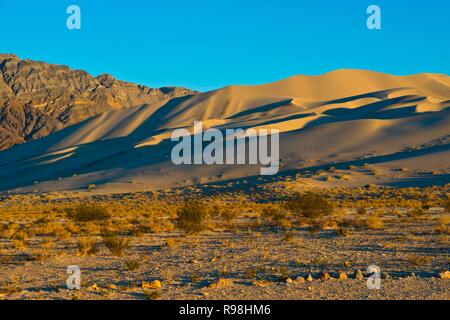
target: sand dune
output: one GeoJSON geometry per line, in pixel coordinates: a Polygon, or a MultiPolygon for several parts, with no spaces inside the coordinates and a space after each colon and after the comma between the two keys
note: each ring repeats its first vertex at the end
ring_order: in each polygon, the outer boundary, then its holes
{"type": "MultiPolygon", "coordinates": [[[[38,140],[19,145],[0,153],[0,190],[24,191],[85,190],[90,183],[107,192],[120,192],[138,190],[150,190],[242,178],[259,174],[259,167],[219,165],[209,166],[174,166],[169,159],[173,144],[169,139],[173,130],[179,128],[192,128],[194,120],[204,120],[204,127],[229,128],[276,128],[281,131],[280,150],[283,166],[280,174],[322,166],[356,163],[362,160],[392,169],[406,164],[415,170],[437,169],[444,173],[450,173],[450,164],[434,154],[449,151],[450,121],[450,78],[446,75],[424,74],[402,77],[361,70],[339,70],[319,76],[297,76],[273,83],[259,86],[232,86],[209,92],[173,99],[162,105],[148,105],[107,112],[38,140]]],[[[396,175],[387,175],[374,182],[379,183],[395,182],[396,175]]]]}

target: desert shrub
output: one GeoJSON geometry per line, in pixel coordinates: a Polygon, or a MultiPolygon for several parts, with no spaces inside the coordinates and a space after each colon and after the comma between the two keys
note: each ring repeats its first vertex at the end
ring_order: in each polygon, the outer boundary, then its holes
{"type": "Polygon", "coordinates": [[[336,230],[336,231],[339,236],[345,237],[349,236],[349,232],[348,228],[341,227],[336,230]]]}
{"type": "Polygon", "coordinates": [[[209,211],[207,207],[202,203],[198,201],[191,201],[184,204],[178,211],[176,222],[177,227],[182,230],[189,234],[194,234],[202,231],[206,229],[206,221],[209,215],[209,211]]]}
{"type": "Polygon", "coordinates": [[[309,229],[309,233],[313,235],[318,234],[322,229],[321,225],[319,223],[315,223],[311,225],[309,229]]]}
{"type": "Polygon", "coordinates": [[[251,267],[251,268],[245,271],[243,275],[245,279],[251,280],[256,278],[257,276],[260,271],[260,269],[255,267],[251,267]]]}
{"type": "Polygon", "coordinates": [[[26,231],[22,229],[18,229],[11,237],[11,239],[15,240],[24,241],[28,240],[28,235],[26,231]]]}
{"type": "Polygon", "coordinates": [[[180,243],[179,242],[178,240],[173,238],[169,238],[169,240],[168,238],[165,244],[166,247],[171,248],[175,247],[176,246],[180,243]]]}
{"type": "Polygon", "coordinates": [[[16,223],[12,222],[4,225],[2,225],[1,232],[0,236],[4,238],[10,238],[20,229],[20,225],[16,223]]]}
{"type": "Polygon", "coordinates": [[[381,229],[383,228],[383,224],[382,220],[378,217],[373,215],[374,216],[371,216],[365,220],[365,227],[368,229],[381,229]]]}
{"type": "Polygon", "coordinates": [[[84,233],[90,235],[97,235],[101,234],[103,227],[102,225],[96,222],[92,221],[91,222],[87,222],[82,225],[81,229],[82,233],[84,233]]]}
{"type": "Polygon", "coordinates": [[[321,221],[321,228],[324,229],[330,229],[334,230],[338,228],[338,221],[337,221],[333,219],[325,219],[321,221]]]}
{"type": "Polygon", "coordinates": [[[304,216],[308,218],[313,219],[332,214],[333,212],[333,208],[331,204],[324,198],[320,195],[312,192],[307,192],[303,194],[296,193],[292,196],[286,202],[286,208],[297,214],[304,216]]]}
{"type": "Polygon", "coordinates": [[[439,218],[439,223],[442,225],[450,225],[450,215],[444,215],[439,218]]]}
{"type": "Polygon", "coordinates": [[[450,213],[450,199],[447,199],[444,203],[444,207],[447,212],[450,213]]]}
{"type": "Polygon", "coordinates": [[[429,256],[412,255],[408,257],[408,260],[412,266],[420,267],[431,264],[433,259],[429,256]]]}
{"type": "Polygon", "coordinates": [[[41,222],[43,223],[39,223],[32,229],[32,233],[33,233],[38,236],[53,236],[60,240],[66,240],[70,238],[71,236],[71,232],[67,231],[65,227],[65,226],[58,222],[45,222],[47,223],[41,222]]]}
{"type": "Polygon", "coordinates": [[[438,225],[434,230],[435,233],[440,234],[450,234],[450,227],[449,229],[450,221],[450,215],[444,215],[438,218],[438,225]]]}
{"type": "Polygon", "coordinates": [[[430,201],[424,201],[421,203],[421,207],[424,211],[428,211],[433,205],[434,204],[430,201]]]}
{"type": "Polygon", "coordinates": [[[12,240],[12,244],[15,249],[20,250],[25,250],[27,246],[24,240],[17,239],[13,239],[15,240],[12,240]]]}
{"type": "Polygon", "coordinates": [[[65,223],[65,227],[68,232],[73,233],[78,233],[80,232],[80,228],[72,222],[70,221],[69,221],[65,223]]]}
{"type": "Polygon", "coordinates": [[[129,250],[130,244],[130,240],[117,237],[116,235],[104,235],[103,237],[103,241],[105,245],[114,256],[123,256],[123,255],[128,248],[129,250]]]}
{"type": "Polygon", "coordinates": [[[237,217],[239,211],[234,208],[222,207],[224,208],[220,208],[219,211],[221,217],[224,222],[228,225],[232,224],[233,220],[237,217]]]}
{"type": "Polygon", "coordinates": [[[450,234],[450,230],[448,226],[443,224],[442,224],[438,226],[434,229],[434,231],[435,233],[440,234],[450,234]]]}
{"type": "Polygon", "coordinates": [[[66,211],[68,217],[73,220],[77,222],[85,222],[107,220],[111,218],[111,215],[107,208],[101,206],[93,205],[85,205],[83,204],[73,208],[68,208],[66,211]]]}
{"type": "Polygon", "coordinates": [[[360,215],[366,215],[367,213],[367,209],[363,207],[361,207],[357,209],[357,214],[360,215]]]}
{"type": "Polygon", "coordinates": [[[132,271],[138,270],[140,266],[140,262],[138,260],[130,259],[128,260],[126,260],[124,264],[127,270],[132,271]]]}
{"type": "Polygon", "coordinates": [[[426,211],[421,207],[415,207],[417,208],[413,208],[409,213],[410,216],[413,217],[420,217],[425,215],[426,213],[426,211]]]}
{"type": "Polygon", "coordinates": [[[91,239],[87,238],[81,238],[78,240],[77,247],[79,255],[84,256],[88,256],[93,255],[99,252],[99,250],[97,242],[91,239]]]}
{"type": "Polygon", "coordinates": [[[288,218],[288,212],[282,207],[278,205],[274,204],[269,204],[263,208],[262,213],[263,217],[268,218],[277,223],[279,223],[284,220],[288,218]]]}
{"type": "Polygon", "coordinates": [[[147,234],[145,233],[160,233],[165,232],[172,231],[174,227],[172,223],[169,220],[160,218],[152,218],[147,221],[142,222],[136,226],[134,230],[132,231],[136,234],[137,233],[147,234]]]}
{"type": "Polygon", "coordinates": [[[347,229],[352,229],[361,230],[365,228],[365,220],[359,217],[357,217],[353,219],[345,219],[339,222],[339,227],[347,229]]]}
{"type": "Polygon", "coordinates": [[[295,241],[295,233],[291,231],[287,232],[286,232],[283,237],[283,241],[290,243],[295,241]]]}

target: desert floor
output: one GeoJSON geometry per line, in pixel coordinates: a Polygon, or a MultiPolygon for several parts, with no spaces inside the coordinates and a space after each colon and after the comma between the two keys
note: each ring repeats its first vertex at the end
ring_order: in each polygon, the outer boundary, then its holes
{"type": "Polygon", "coordinates": [[[256,195],[230,193],[223,197],[198,195],[196,201],[209,209],[207,219],[201,222],[204,230],[191,235],[180,229],[177,218],[185,203],[186,195],[145,193],[108,196],[87,195],[75,198],[60,194],[24,195],[10,195],[2,197],[0,205],[0,299],[446,299],[450,299],[450,283],[445,272],[450,270],[449,215],[445,210],[450,187],[394,189],[369,187],[319,192],[334,206],[334,214],[312,219],[284,211],[280,194],[269,199],[261,192],[256,195]],[[89,208],[105,208],[109,216],[82,220],[73,215],[80,203],[89,208]],[[381,268],[381,289],[368,290],[366,270],[370,264],[381,268]],[[81,290],[69,290],[66,285],[68,266],[79,266],[81,273],[81,290]],[[355,278],[356,270],[362,270],[364,278],[355,278]]]}

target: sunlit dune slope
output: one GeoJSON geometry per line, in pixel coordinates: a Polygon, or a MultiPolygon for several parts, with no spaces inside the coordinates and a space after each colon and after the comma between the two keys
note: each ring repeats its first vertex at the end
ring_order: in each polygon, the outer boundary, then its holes
{"type": "MultiPolygon", "coordinates": [[[[448,156],[448,138],[450,134],[450,80],[447,75],[423,74],[401,77],[368,71],[352,70],[339,70],[319,76],[296,76],[273,83],[256,86],[232,86],[209,92],[173,99],[162,105],[147,105],[104,113],[39,140],[30,142],[0,153],[0,189],[4,190],[20,188],[19,191],[40,191],[85,189],[91,183],[110,192],[156,189],[242,178],[259,174],[259,166],[202,165],[198,166],[174,166],[169,159],[173,143],[169,140],[173,130],[179,128],[192,129],[194,120],[202,120],[205,128],[275,128],[280,130],[280,153],[283,164],[280,173],[333,164],[349,164],[362,158],[371,159],[378,164],[393,163],[397,166],[419,157],[422,168],[449,170],[448,165],[437,159],[436,152],[444,152],[443,157],[448,156]],[[422,152],[404,153],[411,148],[422,152]]],[[[388,175],[381,183],[396,179],[388,175]]]]}

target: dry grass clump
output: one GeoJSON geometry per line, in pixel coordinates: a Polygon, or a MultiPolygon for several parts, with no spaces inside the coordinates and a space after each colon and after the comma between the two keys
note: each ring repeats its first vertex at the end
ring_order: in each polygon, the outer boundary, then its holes
{"type": "Polygon", "coordinates": [[[445,216],[441,216],[438,220],[438,226],[434,229],[435,233],[440,234],[450,234],[450,227],[449,229],[450,222],[450,215],[443,215],[445,216]]]}
{"type": "Polygon", "coordinates": [[[107,208],[97,205],[90,205],[82,204],[72,208],[68,208],[66,211],[68,217],[73,220],[77,222],[105,221],[111,218],[111,215],[107,208]]]}
{"type": "Polygon", "coordinates": [[[88,235],[99,235],[102,233],[103,227],[103,226],[96,222],[85,222],[87,223],[83,223],[81,227],[80,225],[81,231],[80,233],[88,235]]]}
{"type": "Polygon", "coordinates": [[[450,199],[447,199],[444,203],[444,208],[448,214],[449,212],[450,214],[450,199]]]}
{"type": "Polygon", "coordinates": [[[209,216],[209,211],[207,205],[201,202],[197,201],[189,201],[182,206],[178,211],[176,222],[177,227],[182,230],[188,234],[194,234],[198,233],[207,229],[206,221],[209,216]]]}
{"type": "Polygon", "coordinates": [[[365,227],[372,230],[381,229],[384,227],[383,221],[378,217],[374,215],[371,216],[365,220],[365,227]]]}
{"type": "Polygon", "coordinates": [[[364,207],[359,207],[361,208],[357,208],[356,213],[359,215],[366,215],[367,213],[367,209],[364,207]]]}
{"type": "Polygon", "coordinates": [[[348,237],[350,234],[349,229],[344,227],[339,227],[336,231],[338,235],[344,237],[348,237]]]}
{"type": "Polygon", "coordinates": [[[291,243],[295,242],[296,238],[295,237],[295,233],[291,231],[289,231],[285,233],[283,237],[283,241],[290,243],[291,243]]]}
{"type": "Polygon", "coordinates": [[[215,205],[213,209],[213,211],[217,213],[220,217],[227,227],[230,227],[238,216],[240,212],[243,209],[236,205],[215,205]]]}
{"type": "Polygon", "coordinates": [[[129,249],[131,240],[117,237],[117,235],[105,235],[103,236],[102,236],[104,244],[104,245],[108,248],[112,255],[120,257],[124,255],[125,251],[129,249]]]}
{"type": "Polygon", "coordinates": [[[14,222],[11,222],[0,226],[0,237],[8,239],[11,239],[13,236],[21,227],[20,225],[14,222]]]}
{"type": "Polygon", "coordinates": [[[334,219],[325,219],[320,222],[320,224],[321,228],[325,230],[334,230],[338,229],[339,224],[337,223],[339,222],[334,219]]]}
{"type": "Polygon", "coordinates": [[[169,248],[173,248],[180,244],[180,241],[176,239],[172,238],[171,238],[167,239],[167,240],[165,244],[165,246],[169,248]]]}
{"type": "MultiPolygon", "coordinates": [[[[37,236],[51,236],[55,237],[60,240],[65,240],[69,239],[72,235],[72,234],[62,223],[54,221],[45,221],[41,220],[43,221],[37,223],[35,227],[32,228],[32,233],[37,236]]],[[[70,226],[69,225],[70,230],[74,230],[74,228],[70,228],[70,226]]]]}
{"type": "Polygon", "coordinates": [[[414,217],[422,217],[426,215],[426,211],[421,207],[416,207],[409,211],[409,216],[414,217]]]}
{"type": "Polygon", "coordinates": [[[316,193],[310,192],[303,193],[305,194],[296,193],[289,198],[286,202],[286,208],[290,210],[294,213],[308,218],[313,219],[333,214],[333,208],[329,201],[320,195],[316,193]]]}
{"type": "Polygon", "coordinates": [[[409,260],[410,264],[416,267],[422,267],[428,265],[430,265],[432,262],[433,258],[429,256],[412,255],[408,257],[408,262],[409,260]]]}
{"type": "Polygon", "coordinates": [[[444,235],[446,234],[450,234],[450,230],[448,226],[449,225],[445,225],[441,224],[442,225],[437,226],[434,230],[435,233],[444,235]]]}
{"type": "Polygon", "coordinates": [[[271,221],[282,228],[289,228],[291,227],[291,223],[289,219],[290,215],[289,211],[288,211],[282,206],[278,204],[267,204],[267,205],[263,207],[262,213],[263,217],[270,219],[271,221]]]}
{"type": "Polygon", "coordinates": [[[28,234],[25,230],[21,229],[19,229],[12,234],[10,238],[13,240],[24,241],[28,240],[29,236],[28,234]]]}
{"type": "Polygon", "coordinates": [[[155,233],[155,234],[164,232],[168,232],[173,231],[174,227],[174,226],[169,220],[162,218],[158,218],[154,217],[147,220],[143,221],[138,224],[133,230],[132,232],[136,235],[150,233],[155,233]]]}
{"type": "Polygon", "coordinates": [[[20,251],[22,251],[26,249],[27,247],[27,245],[25,241],[21,240],[12,240],[12,246],[16,249],[20,251]]]}
{"type": "Polygon", "coordinates": [[[77,243],[78,254],[81,256],[89,256],[94,255],[99,252],[98,244],[95,240],[88,238],[80,238],[77,243]]]}
{"type": "Polygon", "coordinates": [[[139,269],[140,267],[140,262],[138,260],[132,259],[128,259],[130,260],[126,260],[124,264],[126,269],[130,271],[135,271],[139,269]]]}

